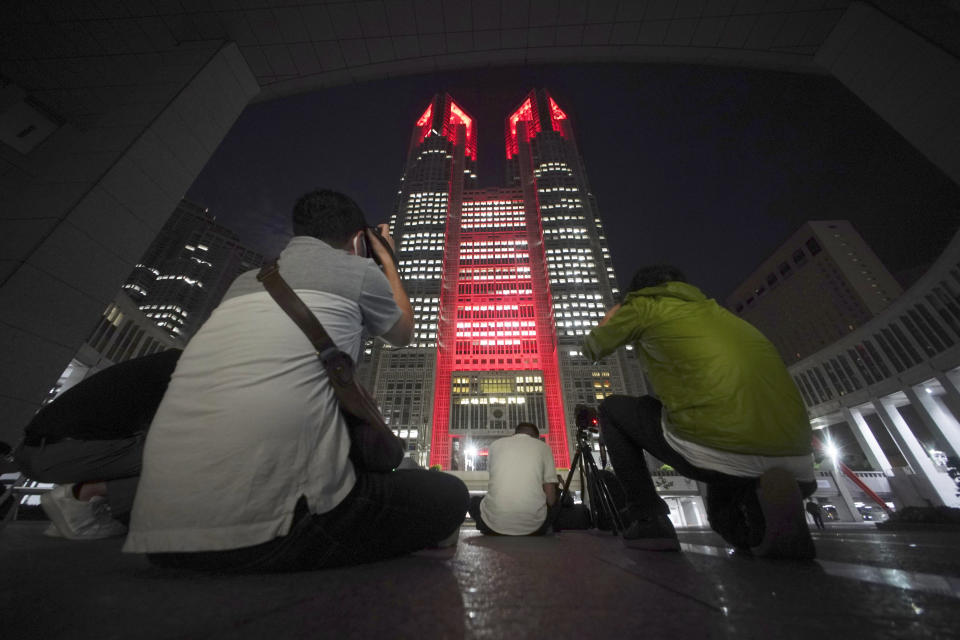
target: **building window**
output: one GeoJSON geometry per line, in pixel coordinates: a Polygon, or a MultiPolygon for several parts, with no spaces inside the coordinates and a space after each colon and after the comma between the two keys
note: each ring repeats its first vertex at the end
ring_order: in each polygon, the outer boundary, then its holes
{"type": "Polygon", "coordinates": [[[811,256],[816,255],[821,251],[821,247],[815,238],[813,236],[807,240],[805,244],[811,255],[811,256]]]}
{"type": "Polygon", "coordinates": [[[794,264],[800,265],[804,263],[806,259],[806,255],[802,249],[798,249],[792,256],[794,264]]]}
{"type": "Polygon", "coordinates": [[[783,276],[788,275],[791,271],[791,266],[786,262],[784,262],[779,265],[779,273],[783,276]]]}

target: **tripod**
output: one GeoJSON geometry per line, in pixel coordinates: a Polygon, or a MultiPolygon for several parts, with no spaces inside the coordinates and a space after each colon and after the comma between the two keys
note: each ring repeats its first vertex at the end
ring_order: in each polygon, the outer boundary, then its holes
{"type": "MultiPolygon", "coordinates": [[[[575,456],[559,497],[558,505],[562,505],[564,498],[568,495],[570,484],[574,474],[579,467],[581,475],[581,487],[584,487],[589,498],[589,510],[592,526],[596,528],[604,521],[610,524],[613,534],[618,535],[624,528],[609,489],[594,460],[591,444],[590,430],[578,425],[576,436],[577,443],[575,456]]],[[[560,509],[558,508],[550,525],[555,525],[560,509]]]]}

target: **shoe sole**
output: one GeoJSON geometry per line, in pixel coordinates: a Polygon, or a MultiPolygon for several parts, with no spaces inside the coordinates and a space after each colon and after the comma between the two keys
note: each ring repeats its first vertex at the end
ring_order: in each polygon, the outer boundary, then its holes
{"type": "Polygon", "coordinates": [[[757,495],[765,523],[764,535],[759,545],[750,549],[754,556],[777,558],[807,560],[815,558],[815,547],[807,525],[802,506],[802,498],[796,479],[786,470],[779,468],[767,470],[758,480],[757,495]]]}
{"type": "Polygon", "coordinates": [[[632,549],[652,551],[680,551],[680,544],[677,539],[663,538],[646,538],[630,539],[622,538],[622,542],[625,547],[632,549]]]}
{"type": "Polygon", "coordinates": [[[72,527],[70,527],[64,518],[61,511],[53,503],[54,497],[51,492],[41,495],[41,508],[60,533],[60,537],[72,540],[90,540],[103,539],[113,537],[118,537],[126,534],[126,527],[122,532],[118,530],[110,531],[103,531],[93,534],[77,534],[72,527]]]}
{"type": "Polygon", "coordinates": [[[71,539],[75,539],[72,530],[64,518],[60,510],[52,503],[54,499],[52,491],[42,495],[40,500],[41,508],[59,532],[63,538],[71,539]]]}

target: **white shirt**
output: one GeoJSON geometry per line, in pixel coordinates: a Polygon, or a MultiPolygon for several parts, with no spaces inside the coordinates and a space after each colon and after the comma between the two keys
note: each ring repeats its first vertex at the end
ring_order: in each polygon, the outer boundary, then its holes
{"type": "Polygon", "coordinates": [[[776,467],[785,468],[800,482],[814,481],[814,463],[812,454],[793,456],[769,456],[742,454],[718,450],[680,438],[664,427],[664,437],[669,446],[695,467],[716,471],[732,476],[749,478],[758,477],[771,468],[776,467]]]}
{"type": "Polygon", "coordinates": [[[495,440],[489,448],[488,464],[489,474],[488,492],[480,504],[481,515],[485,523],[497,533],[509,535],[528,535],[541,527],[546,519],[548,510],[543,484],[557,482],[555,464],[549,445],[524,433],[495,440]]]}
{"type": "MultiPolygon", "coordinates": [[[[240,276],[183,353],[149,431],[144,450],[143,468],[124,552],[186,552],[230,549],[255,545],[288,533],[298,499],[304,495],[312,514],[332,510],[353,488],[356,478],[348,457],[350,440],[333,391],[309,341],[249,272],[240,276]]],[[[280,255],[281,274],[317,316],[335,343],[355,359],[360,350],[362,326],[377,336],[389,330],[401,316],[387,280],[372,261],[347,254],[312,238],[296,237],[280,255]]]]}

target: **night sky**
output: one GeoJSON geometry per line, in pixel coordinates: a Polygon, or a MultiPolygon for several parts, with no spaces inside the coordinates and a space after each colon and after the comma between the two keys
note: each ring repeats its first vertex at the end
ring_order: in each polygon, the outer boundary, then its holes
{"type": "Polygon", "coordinates": [[[434,93],[446,91],[479,123],[478,186],[500,186],[504,179],[503,120],[534,86],[547,88],[570,118],[607,233],[619,281],[625,286],[636,269],[645,264],[670,262],[685,270],[691,281],[720,301],[807,219],[850,219],[894,275],[910,284],[937,256],[960,225],[960,189],[844,87],[831,77],[726,68],[664,65],[567,65],[561,66],[471,70],[402,78],[337,88],[249,106],[189,190],[187,198],[204,205],[253,248],[275,256],[289,234],[289,213],[297,196],[317,186],[341,190],[359,201],[371,223],[387,220],[399,184],[412,128],[434,93]]]}

